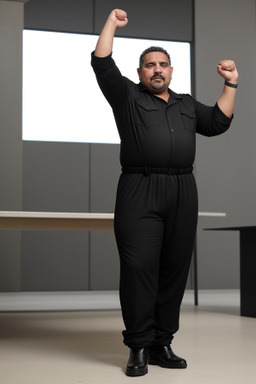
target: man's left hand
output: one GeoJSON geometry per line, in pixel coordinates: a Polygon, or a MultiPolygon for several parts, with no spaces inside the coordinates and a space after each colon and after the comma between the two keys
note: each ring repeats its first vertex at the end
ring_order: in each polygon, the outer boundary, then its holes
{"type": "Polygon", "coordinates": [[[233,83],[237,83],[238,77],[239,77],[238,72],[235,65],[234,61],[230,60],[222,60],[217,66],[217,72],[227,81],[233,83]]]}

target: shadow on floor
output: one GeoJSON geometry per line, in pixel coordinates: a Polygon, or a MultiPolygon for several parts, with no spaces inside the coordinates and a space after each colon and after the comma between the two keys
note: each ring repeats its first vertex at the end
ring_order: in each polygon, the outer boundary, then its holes
{"type": "MultiPolygon", "coordinates": [[[[55,352],[59,355],[73,359],[79,358],[86,362],[87,361],[119,367],[123,369],[127,361],[128,353],[128,349],[123,345],[122,340],[121,328],[122,324],[119,320],[120,314],[115,314],[98,320],[96,311],[93,316],[88,312],[71,313],[55,312],[48,312],[46,313],[4,313],[0,314],[0,338],[2,342],[6,341],[19,344],[24,349],[30,349],[29,353],[40,349],[40,353],[45,352],[46,354],[55,352]]],[[[102,316],[99,311],[99,316],[102,316]]]]}

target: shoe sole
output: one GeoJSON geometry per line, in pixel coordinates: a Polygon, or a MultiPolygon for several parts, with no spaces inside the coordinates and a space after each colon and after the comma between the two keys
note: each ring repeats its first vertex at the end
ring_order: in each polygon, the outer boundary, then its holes
{"type": "Polygon", "coordinates": [[[182,366],[179,364],[166,364],[153,360],[149,360],[149,363],[147,364],[153,365],[157,365],[163,368],[176,369],[182,369],[187,368],[187,364],[182,365],[182,366]]]}
{"type": "Polygon", "coordinates": [[[126,375],[131,377],[142,376],[148,373],[148,368],[146,368],[142,370],[127,370],[126,368],[126,375]]]}

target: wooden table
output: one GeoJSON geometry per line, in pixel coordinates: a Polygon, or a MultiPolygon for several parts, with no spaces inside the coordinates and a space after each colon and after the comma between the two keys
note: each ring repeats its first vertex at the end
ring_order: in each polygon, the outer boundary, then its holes
{"type": "MultiPolygon", "coordinates": [[[[77,213],[55,212],[45,212],[23,211],[0,211],[0,230],[114,230],[114,213],[77,213]]],[[[195,305],[198,305],[198,288],[197,265],[197,248],[195,244],[193,259],[194,271],[194,297],[195,305]]],[[[212,212],[198,212],[199,217],[225,217],[226,213],[212,212]]]]}
{"type": "MultiPolygon", "coordinates": [[[[83,213],[49,212],[19,211],[0,211],[0,230],[113,230],[114,217],[114,213],[83,213]]],[[[225,217],[226,213],[208,212],[199,212],[199,216],[216,217],[225,217]]]]}
{"type": "Polygon", "coordinates": [[[75,213],[53,212],[5,211],[0,211],[0,229],[3,230],[113,230],[114,214],[112,213],[75,213]]]}

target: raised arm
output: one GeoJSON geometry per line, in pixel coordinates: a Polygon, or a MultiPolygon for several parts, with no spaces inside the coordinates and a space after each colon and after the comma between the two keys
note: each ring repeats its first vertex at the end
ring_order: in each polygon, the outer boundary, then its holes
{"type": "Polygon", "coordinates": [[[234,62],[230,60],[224,60],[219,63],[217,67],[217,71],[225,80],[230,85],[224,85],[222,93],[218,101],[218,105],[224,114],[230,118],[232,116],[235,103],[236,93],[236,87],[238,79],[238,73],[234,62]]]}
{"type": "Polygon", "coordinates": [[[119,9],[114,9],[110,14],[103,28],[98,40],[94,54],[95,56],[100,57],[105,57],[111,54],[112,53],[113,45],[113,39],[117,28],[121,28],[126,26],[128,22],[127,15],[128,14],[124,11],[119,9]]]}

